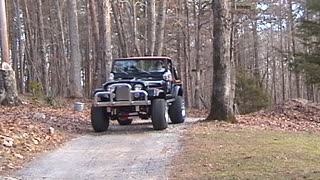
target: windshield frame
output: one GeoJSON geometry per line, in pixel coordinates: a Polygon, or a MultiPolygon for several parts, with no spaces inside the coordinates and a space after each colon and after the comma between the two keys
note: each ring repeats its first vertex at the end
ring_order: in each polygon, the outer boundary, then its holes
{"type": "MultiPolygon", "coordinates": [[[[129,58],[125,58],[123,59],[116,59],[112,62],[112,66],[111,73],[112,73],[119,78],[124,77],[132,77],[132,78],[137,76],[140,77],[147,76],[152,77],[152,76],[166,73],[169,69],[168,64],[168,59],[166,58],[129,58]],[[162,61],[164,70],[159,72],[160,71],[152,71],[145,69],[139,69],[140,71],[134,72],[132,71],[130,72],[123,69],[124,72],[119,72],[115,71],[115,63],[119,61],[132,61],[138,63],[141,61],[145,61],[146,62],[151,61],[149,62],[156,61],[162,61]]],[[[146,68],[150,68],[152,66],[150,66],[146,68]]],[[[134,68],[136,68],[138,69],[137,67],[134,68]]]]}

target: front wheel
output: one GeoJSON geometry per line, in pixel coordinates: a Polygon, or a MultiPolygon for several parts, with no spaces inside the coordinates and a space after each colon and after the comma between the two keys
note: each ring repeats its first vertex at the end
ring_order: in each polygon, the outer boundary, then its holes
{"type": "Polygon", "coordinates": [[[168,114],[166,101],[163,99],[154,99],[153,101],[152,99],[151,110],[151,117],[154,130],[163,130],[167,128],[168,124],[168,120],[169,118],[168,114]]]}
{"type": "Polygon", "coordinates": [[[177,123],[183,123],[185,119],[185,109],[184,100],[182,96],[178,96],[172,104],[170,105],[169,110],[169,115],[172,123],[176,124],[177,123]]]}
{"type": "Polygon", "coordinates": [[[107,130],[109,126],[109,118],[106,111],[105,107],[96,107],[92,106],[91,109],[91,123],[93,128],[95,132],[103,132],[107,130]]]}

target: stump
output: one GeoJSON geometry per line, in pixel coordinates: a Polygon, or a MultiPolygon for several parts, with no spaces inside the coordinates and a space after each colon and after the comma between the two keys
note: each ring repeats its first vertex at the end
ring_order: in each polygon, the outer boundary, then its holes
{"type": "Polygon", "coordinates": [[[15,72],[12,70],[4,70],[0,69],[0,105],[12,105],[12,106],[21,104],[21,102],[18,98],[17,86],[16,85],[15,72]]]}

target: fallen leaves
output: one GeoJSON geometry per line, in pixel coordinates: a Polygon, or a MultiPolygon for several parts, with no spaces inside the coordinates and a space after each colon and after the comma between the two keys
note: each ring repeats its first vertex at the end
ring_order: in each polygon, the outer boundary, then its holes
{"type": "Polygon", "coordinates": [[[55,148],[73,136],[73,134],[82,134],[91,131],[91,128],[89,118],[89,100],[85,110],[81,112],[73,112],[73,102],[68,102],[60,107],[56,107],[48,106],[31,101],[20,106],[12,107],[0,106],[0,175],[3,175],[14,169],[21,168],[21,164],[29,160],[37,153],[50,150],[55,148]]]}
{"type": "Polygon", "coordinates": [[[204,110],[203,108],[203,110],[195,109],[188,109],[187,112],[187,116],[190,117],[201,118],[205,118],[208,114],[208,110],[204,110]]]}
{"type": "Polygon", "coordinates": [[[14,139],[12,139],[12,138],[0,135],[0,139],[3,139],[3,141],[2,145],[6,147],[12,147],[13,145],[14,139]]]}
{"type": "Polygon", "coordinates": [[[278,129],[296,131],[320,131],[320,105],[303,99],[293,99],[268,109],[257,112],[247,115],[242,116],[238,116],[237,119],[240,124],[249,126],[254,127],[259,127],[265,129],[278,129]]]}
{"type": "MultiPolygon", "coordinates": [[[[67,140],[74,134],[80,134],[87,133],[92,131],[89,114],[90,101],[86,101],[85,108],[83,112],[75,112],[73,109],[73,102],[78,100],[67,102],[61,107],[46,106],[33,102],[29,102],[17,107],[10,107],[0,106],[0,175],[9,172],[7,170],[21,168],[22,163],[31,159],[35,153],[41,152],[53,149],[60,145],[67,140]]],[[[320,105],[300,99],[291,100],[268,109],[247,115],[236,116],[240,124],[232,124],[224,122],[213,121],[213,123],[199,123],[198,125],[189,128],[194,128],[196,133],[193,138],[205,136],[212,136],[214,130],[221,129],[225,132],[227,132],[234,128],[250,127],[255,127],[265,129],[278,129],[296,131],[320,131],[320,105]]],[[[189,117],[204,118],[209,112],[205,110],[196,110],[192,109],[187,111],[189,117]]],[[[215,148],[223,149],[223,146],[215,148]]],[[[207,166],[210,167],[209,163],[207,166]]]]}
{"type": "MultiPolygon", "coordinates": [[[[255,128],[273,130],[303,131],[312,132],[320,132],[320,104],[313,103],[307,100],[303,99],[293,99],[274,106],[270,108],[253,113],[245,115],[237,115],[236,118],[239,123],[235,124],[228,123],[223,121],[210,121],[210,124],[200,122],[199,127],[204,128],[208,128],[213,131],[218,129],[228,131],[228,129],[241,128],[255,128]]],[[[196,117],[194,116],[204,117],[209,113],[204,110],[196,110],[192,109],[188,111],[189,117],[196,117]]]]}

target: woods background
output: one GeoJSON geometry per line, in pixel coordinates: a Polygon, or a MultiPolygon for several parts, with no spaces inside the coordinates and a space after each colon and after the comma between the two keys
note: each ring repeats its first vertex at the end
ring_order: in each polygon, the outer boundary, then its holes
{"type": "MultiPolygon", "coordinates": [[[[172,57],[175,61],[184,84],[186,103],[188,107],[199,108],[209,108],[213,83],[213,29],[214,25],[211,1],[205,0],[109,0],[7,0],[6,4],[9,33],[10,56],[16,75],[18,89],[20,94],[30,93],[35,97],[53,98],[58,96],[65,97],[90,97],[93,89],[99,87],[107,80],[112,58],[151,55],[162,55],[172,57]]],[[[233,79],[236,94],[235,98],[241,113],[245,113],[253,111],[271,104],[275,104],[293,98],[305,98],[316,102],[320,101],[319,89],[317,85],[320,81],[320,69],[319,56],[317,52],[320,38],[319,18],[320,4],[317,0],[250,0],[246,1],[236,0],[231,2],[231,32],[230,59],[232,67],[233,79]]]]}

